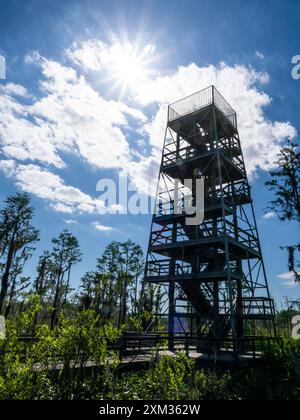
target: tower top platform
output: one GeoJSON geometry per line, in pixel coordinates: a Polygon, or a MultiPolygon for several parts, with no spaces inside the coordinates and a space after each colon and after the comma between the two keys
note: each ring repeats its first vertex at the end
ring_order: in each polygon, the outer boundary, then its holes
{"type": "Polygon", "coordinates": [[[168,106],[168,123],[170,127],[176,125],[175,121],[181,120],[186,118],[190,119],[194,117],[197,118],[204,110],[214,104],[217,109],[234,128],[237,128],[236,113],[234,110],[215,87],[212,85],[180,100],[173,103],[168,106]]]}

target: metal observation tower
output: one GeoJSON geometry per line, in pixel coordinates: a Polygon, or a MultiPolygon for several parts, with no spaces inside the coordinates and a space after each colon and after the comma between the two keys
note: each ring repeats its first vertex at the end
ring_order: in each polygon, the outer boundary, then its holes
{"type": "Polygon", "coordinates": [[[236,113],[213,85],[169,106],[156,200],[149,242],[145,274],[145,281],[160,284],[164,293],[157,315],[158,319],[157,327],[168,334],[169,349],[173,351],[179,337],[188,338],[198,351],[213,353],[228,349],[235,354],[246,351],[262,341],[270,342],[275,334],[273,301],[270,297],[247,176],[237,126],[236,113]],[[203,206],[201,220],[197,221],[197,199],[203,206]],[[200,189],[197,194],[197,184],[200,189]]]}

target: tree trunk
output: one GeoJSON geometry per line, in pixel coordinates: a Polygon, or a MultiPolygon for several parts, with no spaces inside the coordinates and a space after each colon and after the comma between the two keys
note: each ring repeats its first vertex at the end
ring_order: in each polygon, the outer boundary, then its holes
{"type": "Polygon", "coordinates": [[[14,234],[13,237],[10,243],[9,249],[5,266],[5,268],[1,281],[0,302],[0,314],[3,312],[4,308],[4,303],[7,293],[9,285],[9,276],[11,267],[13,262],[14,250],[14,234]]]}
{"type": "Polygon", "coordinates": [[[54,298],[53,307],[54,307],[52,313],[51,312],[51,316],[50,327],[52,331],[57,324],[57,316],[59,311],[58,307],[59,303],[59,295],[60,291],[61,275],[63,275],[59,272],[57,280],[54,298]]]}

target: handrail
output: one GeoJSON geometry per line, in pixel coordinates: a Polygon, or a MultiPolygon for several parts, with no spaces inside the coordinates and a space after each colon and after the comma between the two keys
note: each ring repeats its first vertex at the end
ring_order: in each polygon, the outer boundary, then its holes
{"type": "Polygon", "coordinates": [[[236,114],[234,110],[220,93],[214,86],[210,86],[186,97],[169,105],[168,108],[168,123],[176,119],[194,112],[200,109],[208,106],[214,104],[226,117],[231,123],[236,128],[236,114]]]}

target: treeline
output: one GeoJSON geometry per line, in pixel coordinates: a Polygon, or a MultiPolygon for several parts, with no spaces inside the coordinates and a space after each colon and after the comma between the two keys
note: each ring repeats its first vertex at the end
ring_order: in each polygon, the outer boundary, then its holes
{"type": "MultiPolygon", "coordinates": [[[[52,239],[51,248],[40,255],[35,274],[31,278],[24,275],[26,265],[35,252],[41,234],[33,224],[33,211],[28,194],[16,194],[6,199],[0,213],[0,313],[6,317],[6,338],[0,338],[0,399],[170,399],[182,400],[197,399],[300,399],[300,340],[284,339],[283,344],[271,349],[264,349],[265,363],[252,369],[235,369],[230,372],[199,370],[195,362],[181,354],[174,357],[158,354],[158,349],[153,349],[148,369],[129,372],[123,371],[117,344],[126,330],[144,331],[152,327],[157,331],[157,320],[154,315],[161,310],[160,305],[162,293],[159,288],[142,282],[144,259],[142,249],[131,241],[110,243],[95,262],[95,266],[83,276],[77,290],[73,289],[73,267],[82,261],[79,242],[73,234],[65,230],[56,238],[52,239]]],[[[300,207],[299,200],[300,156],[294,144],[289,143],[282,150],[268,186],[275,194],[270,206],[282,221],[299,221],[300,207]]],[[[289,269],[293,272],[295,280],[299,282],[299,243],[288,245],[289,269]]],[[[288,309],[277,314],[277,323],[281,334],[290,337],[291,318],[296,314],[288,309]]]]}
{"type": "Polygon", "coordinates": [[[23,275],[25,265],[36,250],[36,246],[40,236],[40,231],[32,224],[34,210],[30,203],[30,196],[26,193],[18,193],[7,198],[0,212],[0,276],[1,280],[0,301],[0,313],[7,318],[18,317],[24,308],[25,296],[33,294],[37,295],[41,304],[41,309],[36,318],[36,322],[42,323],[48,322],[52,330],[59,322],[61,313],[71,317],[76,311],[92,309],[102,322],[111,322],[119,328],[128,322],[131,327],[144,331],[149,327],[157,323],[154,315],[159,307],[161,295],[159,288],[142,282],[144,266],[144,256],[141,247],[130,240],[123,242],[112,241],[105,249],[103,253],[97,260],[94,269],[84,274],[77,290],[72,288],[72,268],[83,260],[78,239],[66,229],[56,238],[52,238],[51,249],[45,250],[39,258],[34,279],[23,275]]]}
{"type": "MultiPolygon", "coordinates": [[[[129,240],[122,243],[115,241],[108,245],[101,256],[96,260],[95,268],[84,275],[77,291],[72,290],[72,268],[81,261],[80,247],[76,237],[66,229],[56,238],[52,238],[52,248],[43,252],[38,261],[35,278],[30,278],[23,275],[25,265],[36,250],[36,245],[40,237],[40,232],[32,223],[34,211],[27,193],[18,193],[7,198],[0,212],[0,313],[7,318],[20,314],[24,294],[33,293],[39,296],[44,308],[37,321],[41,319],[49,322],[52,329],[58,324],[60,313],[80,309],[93,309],[104,321],[111,321],[119,327],[128,321],[139,324],[139,328],[145,330],[149,324],[157,322],[153,314],[158,312],[161,293],[159,288],[141,282],[144,264],[144,257],[141,247],[129,240]]],[[[298,145],[290,141],[280,151],[274,170],[270,172],[271,178],[265,185],[275,194],[266,211],[273,211],[282,222],[293,221],[300,224],[300,155],[298,145]]],[[[288,252],[288,267],[296,282],[300,280],[300,263],[299,259],[300,243],[293,243],[284,247],[288,252]]]]}

